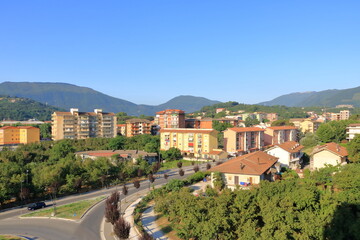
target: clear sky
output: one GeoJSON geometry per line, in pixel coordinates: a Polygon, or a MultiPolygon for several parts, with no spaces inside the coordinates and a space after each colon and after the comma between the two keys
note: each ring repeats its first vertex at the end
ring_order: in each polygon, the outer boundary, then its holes
{"type": "Polygon", "coordinates": [[[283,94],[305,91],[348,88],[360,86],[360,1],[304,0],[277,0],[269,1],[251,0],[218,1],[204,0],[126,0],[101,1],[61,0],[56,1],[42,0],[12,0],[0,2],[0,81],[63,82],[89,87],[109,95],[131,101],[138,104],[161,104],[178,95],[193,95],[221,101],[231,100],[246,103],[255,103],[272,99],[283,94]]]}

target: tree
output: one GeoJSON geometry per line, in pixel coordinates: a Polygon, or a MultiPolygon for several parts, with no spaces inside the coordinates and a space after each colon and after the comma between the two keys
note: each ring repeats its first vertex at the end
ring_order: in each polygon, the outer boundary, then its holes
{"type": "Polygon", "coordinates": [[[214,187],[218,190],[224,189],[223,188],[225,185],[224,181],[222,177],[222,174],[219,172],[214,172],[212,178],[213,176],[213,179],[214,187]]]}
{"type": "Polygon", "coordinates": [[[117,237],[122,240],[128,239],[130,233],[131,225],[122,217],[121,217],[115,222],[114,227],[114,232],[117,237]]]}
{"type": "Polygon", "coordinates": [[[133,183],[135,188],[138,189],[140,186],[140,181],[139,180],[135,180],[134,183],[133,183]]]}
{"type": "Polygon", "coordinates": [[[197,165],[193,167],[193,169],[195,173],[199,171],[199,166],[197,165]]]}
{"type": "Polygon", "coordinates": [[[207,163],[206,168],[208,171],[211,167],[211,164],[209,163],[207,163]]]}
{"type": "Polygon", "coordinates": [[[52,135],[51,128],[51,123],[44,123],[39,126],[40,131],[40,135],[41,139],[51,139],[52,135]]]}
{"type": "Polygon", "coordinates": [[[179,175],[182,176],[184,176],[184,170],[182,169],[179,170],[179,175]]]}
{"type": "Polygon", "coordinates": [[[356,134],[354,138],[351,140],[347,146],[347,148],[349,156],[348,156],[350,161],[352,162],[359,163],[360,161],[360,135],[356,134]]]}
{"type": "Polygon", "coordinates": [[[258,119],[254,118],[246,117],[248,118],[246,118],[244,123],[246,127],[248,127],[259,124],[260,123],[258,119]]]}
{"type": "Polygon", "coordinates": [[[126,197],[128,193],[128,189],[126,185],[124,183],[122,190],[123,195],[125,196],[125,203],[126,201],[126,197]]]}
{"type": "Polygon", "coordinates": [[[119,218],[120,214],[118,210],[118,204],[120,197],[118,193],[119,192],[113,192],[108,198],[105,203],[105,217],[107,222],[109,222],[114,225],[114,224],[119,218]]]}
{"type": "Polygon", "coordinates": [[[115,150],[119,150],[124,149],[126,138],[123,136],[116,136],[116,137],[111,139],[108,145],[109,149],[115,150]]]}
{"type": "Polygon", "coordinates": [[[182,162],[180,161],[178,162],[177,163],[177,167],[180,168],[182,167],[182,162]]]}
{"type": "Polygon", "coordinates": [[[272,122],[271,126],[294,126],[294,124],[289,121],[291,120],[287,119],[280,119],[282,120],[277,120],[272,122]]]}
{"type": "Polygon", "coordinates": [[[300,144],[304,146],[305,147],[313,147],[319,144],[319,141],[317,135],[313,133],[309,132],[305,134],[305,138],[304,136],[300,141],[300,144]]]}
{"type": "Polygon", "coordinates": [[[168,177],[168,175],[166,174],[164,174],[164,179],[167,179],[168,177]]]}
{"type": "Polygon", "coordinates": [[[168,161],[171,161],[179,159],[182,157],[181,152],[178,148],[175,148],[173,147],[168,150],[164,151],[161,152],[162,158],[168,161]]]}

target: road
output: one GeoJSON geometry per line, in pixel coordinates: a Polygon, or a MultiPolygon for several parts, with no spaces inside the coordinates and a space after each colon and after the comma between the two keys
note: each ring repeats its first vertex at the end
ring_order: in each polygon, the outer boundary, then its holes
{"type": "MultiPolygon", "coordinates": [[[[94,207],[79,221],[71,221],[60,219],[38,218],[24,219],[20,219],[19,216],[27,212],[26,208],[15,209],[4,211],[0,213],[0,234],[7,234],[24,235],[29,237],[33,240],[93,240],[100,239],[100,228],[101,222],[104,216],[105,202],[103,201],[94,207]]],[[[70,203],[103,195],[108,195],[116,189],[116,187],[112,187],[112,188],[99,190],[84,194],[70,196],[57,200],[57,206],[59,206],[70,203]]],[[[185,175],[181,178],[178,173],[178,169],[165,170],[165,171],[157,173],[158,176],[153,184],[156,185],[164,184],[171,179],[181,179],[193,173],[192,166],[184,167],[185,175]],[[168,174],[169,178],[164,180],[163,176],[164,173],[168,174]]],[[[135,189],[132,184],[128,184],[128,196],[136,193],[139,191],[149,187],[149,182],[146,180],[141,182],[141,185],[139,189],[135,189]]],[[[201,170],[205,170],[206,166],[206,163],[199,165],[201,170]]],[[[124,196],[121,194],[121,200],[124,196]]]]}

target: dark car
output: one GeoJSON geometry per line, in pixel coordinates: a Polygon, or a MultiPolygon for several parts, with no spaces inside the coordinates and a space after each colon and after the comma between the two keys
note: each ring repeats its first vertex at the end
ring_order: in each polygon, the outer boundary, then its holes
{"type": "Polygon", "coordinates": [[[46,207],[46,204],[43,202],[35,202],[37,203],[33,203],[28,206],[28,210],[34,210],[46,207]]]}

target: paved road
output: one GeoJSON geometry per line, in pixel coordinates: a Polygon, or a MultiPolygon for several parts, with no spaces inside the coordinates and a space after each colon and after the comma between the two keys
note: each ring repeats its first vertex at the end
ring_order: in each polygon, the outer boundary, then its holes
{"type": "MultiPolygon", "coordinates": [[[[38,218],[34,219],[20,219],[17,217],[28,211],[25,208],[21,209],[16,209],[5,211],[0,213],[0,233],[6,234],[13,234],[31,236],[35,240],[93,240],[100,239],[100,235],[99,235],[101,222],[104,216],[105,203],[102,201],[89,211],[81,221],[69,221],[58,219],[42,219],[38,218]]],[[[57,202],[57,206],[86,199],[92,198],[106,194],[108,195],[117,188],[113,187],[109,189],[98,190],[93,192],[80,195],[71,196],[60,199],[57,202]]],[[[182,168],[185,170],[185,176],[181,177],[178,174],[178,169],[166,170],[157,174],[159,177],[155,180],[154,185],[157,185],[165,183],[171,179],[177,179],[184,178],[193,173],[192,166],[182,168]],[[163,173],[167,173],[169,177],[167,180],[163,178],[163,173]]],[[[142,182],[139,189],[135,189],[132,184],[128,184],[129,190],[128,195],[134,194],[139,191],[149,187],[149,183],[147,180],[142,182]]],[[[206,162],[200,166],[201,171],[205,169],[206,162]]],[[[121,193],[121,199],[124,197],[121,193]]]]}

